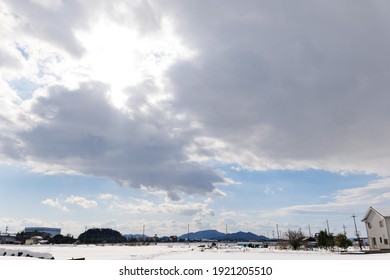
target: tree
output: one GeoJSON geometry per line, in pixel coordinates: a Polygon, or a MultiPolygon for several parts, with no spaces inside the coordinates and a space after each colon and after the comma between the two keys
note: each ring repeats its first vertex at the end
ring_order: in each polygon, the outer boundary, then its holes
{"type": "Polygon", "coordinates": [[[49,239],[49,243],[58,244],[72,244],[76,242],[76,239],[72,236],[68,234],[69,235],[64,236],[60,234],[59,234],[52,237],[49,239]]]}
{"type": "Polygon", "coordinates": [[[288,232],[286,234],[288,241],[289,245],[291,246],[293,250],[297,250],[303,245],[303,241],[305,237],[303,233],[300,231],[288,230],[288,232]]]}
{"type": "Polygon", "coordinates": [[[352,246],[352,241],[347,238],[345,234],[338,234],[335,238],[335,244],[338,248],[339,247],[343,249],[347,249],[350,246],[352,246]]]}
{"type": "Polygon", "coordinates": [[[98,228],[92,228],[94,229],[89,229],[85,232],[79,235],[78,240],[79,243],[84,243],[88,244],[95,243],[93,244],[104,243],[121,243],[126,241],[126,238],[122,236],[119,232],[111,229],[105,228],[102,229],[98,228]]]}
{"type": "Polygon", "coordinates": [[[318,247],[327,249],[335,246],[334,236],[331,234],[330,234],[325,230],[321,230],[317,235],[317,241],[318,247]]]}

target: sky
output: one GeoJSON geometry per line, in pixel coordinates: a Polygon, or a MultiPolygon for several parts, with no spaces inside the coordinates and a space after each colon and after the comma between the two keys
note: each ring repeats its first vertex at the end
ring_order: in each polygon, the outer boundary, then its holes
{"type": "Polygon", "coordinates": [[[247,0],[243,1],[115,0],[0,0],[0,194],[0,231],[18,232],[29,226],[61,227],[63,233],[77,236],[87,228],[110,227],[125,234],[142,232],[144,224],[146,235],[179,235],[191,231],[214,229],[224,232],[248,231],[270,237],[277,236],[277,231],[300,230],[309,235],[329,227],[331,232],[354,236],[354,214],[360,235],[366,235],[361,220],[370,206],[390,205],[390,109],[390,78],[390,36],[389,2],[380,0],[290,1],[247,0]]]}

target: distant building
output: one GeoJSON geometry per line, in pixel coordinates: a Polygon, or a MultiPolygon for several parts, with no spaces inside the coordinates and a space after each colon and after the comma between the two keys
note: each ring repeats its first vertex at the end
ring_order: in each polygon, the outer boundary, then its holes
{"type": "Polygon", "coordinates": [[[369,246],[371,250],[390,250],[389,235],[390,237],[390,207],[370,207],[367,212],[362,221],[364,222],[366,227],[369,246]]]}
{"type": "Polygon", "coordinates": [[[16,235],[12,234],[1,235],[0,233],[0,244],[12,244],[16,242],[16,235]]]}
{"type": "Polygon", "coordinates": [[[318,243],[316,238],[312,237],[308,237],[304,239],[303,238],[303,243],[304,247],[309,249],[316,248],[318,247],[318,243]]]}
{"type": "Polygon", "coordinates": [[[29,233],[46,233],[50,235],[52,237],[61,233],[61,229],[59,228],[40,227],[39,227],[26,227],[24,231],[24,232],[29,233]]]}

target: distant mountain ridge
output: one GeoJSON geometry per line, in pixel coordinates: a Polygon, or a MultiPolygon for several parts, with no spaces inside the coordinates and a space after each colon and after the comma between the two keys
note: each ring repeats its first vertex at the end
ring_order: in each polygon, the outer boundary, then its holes
{"type": "Polygon", "coordinates": [[[178,237],[180,239],[186,239],[189,237],[190,240],[213,240],[222,241],[226,240],[233,241],[263,241],[268,240],[268,238],[262,235],[257,235],[250,232],[244,232],[240,231],[235,233],[227,233],[229,234],[222,233],[216,230],[205,230],[201,231],[195,232],[190,232],[188,236],[188,234],[184,234],[178,237]]]}
{"type": "Polygon", "coordinates": [[[127,239],[141,239],[145,238],[145,239],[149,238],[148,236],[141,234],[124,234],[123,236],[127,239]]]}

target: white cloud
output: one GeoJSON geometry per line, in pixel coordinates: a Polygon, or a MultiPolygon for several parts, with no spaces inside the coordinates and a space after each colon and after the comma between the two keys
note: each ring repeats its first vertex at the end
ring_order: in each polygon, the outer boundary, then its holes
{"type": "Polygon", "coordinates": [[[168,215],[191,216],[214,216],[215,214],[213,210],[209,208],[208,203],[203,203],[189,202],[184,204],[182,203],[174,203],[166,201],[162,203],[155,203],[148,200],[136,200],[133,202],[127,203],[121,202],[117,202],[112,204],[111,209],[119,209],[128,211],[132,213],[140,213],[150,215],[154,215],[158,214],[163,215],[168,215]]]}
{"type": "Polygon", "coordinates": [[[97,207],[97,202],[93,200],[89,200],[83,197],[75,196],[73,195],[67,198],[66,198],[65,202],[68,203],[72,204],[76,204],[83,208],[93,208],[97,207]]]}
{"type": "Polygon", "coordinates": [[[102,193],[104,194],[100,194],[99,193],[98,198],[104,200],[109,200],[114,198],[115,196],[112,194],[106,193],[102,193]]]}
{"type": "Polygon", "coordinates": [[[226,197],[228,195],[226,193],[219,189],[216,189],[212,192],[215,194],[222,197],[226,197]]]}
{"type": "Polygon", "coordinates": [[[370,206],[379,205],[390,205],[390,178],[384,178],[370,183],[366,186],[340,190],[325,198],[329,201],[318,204],[306,204],[294,205],[266,212],[261,214],[262,217],[271,217],[295,215],[349,215],[353,213],[364,213],[370,206]]]}
{"type": "Polygon", "coordinates": [[[264,192],[266,195],[271,194],[276,194],[278,192],[283,192],[283,188],[279,187],[273,187],[267,186],[264,191],[264,192]]]}
{"type": "Polygon", "coordinates": [[[274,193],[270,187],[266,187],[264,191],[265,194],[273,194],[274,193]]]}
{"type": "Polygon", "coordinates": [[[56,200],[52,199],[48,198],[49,199],[46,199],[40,202],[42,203],[42,204],[53,207],[57,208],[63,211],[69,211],[69,210],[66,206],[62,206],[57,198],[56,200]]]}

